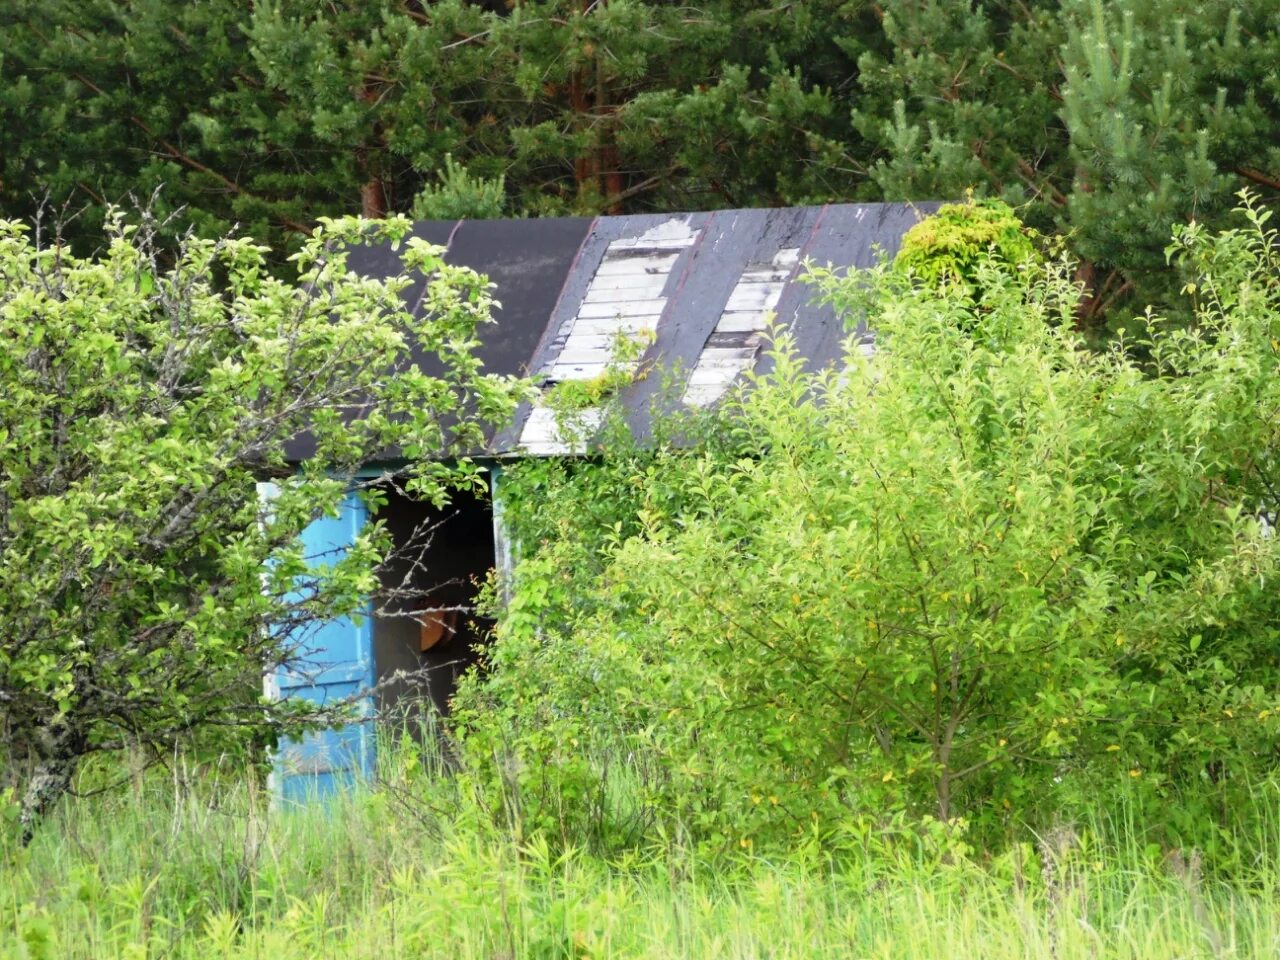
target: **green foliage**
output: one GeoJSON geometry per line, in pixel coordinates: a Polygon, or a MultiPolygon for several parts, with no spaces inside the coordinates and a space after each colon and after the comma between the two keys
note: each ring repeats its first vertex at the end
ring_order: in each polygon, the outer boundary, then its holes
{"type": "Polygon", "coordinates": [[[591,408],[599,407],[616,397],[620,392],[648,374],[647,370],[639,366],[643,354],[653,342],[655,336],[651,333],[641,335],[621,333],[615,335],[610,345],[609,359],[600,373],[584,380],[562,380],[543,393],[543,402],[563,418],[591,408]]]}
{"type": "Polygon", "coordinates": [[[471,176],[468,171],[454,160],[451,154],[446,154],[444,168],[437,173],[438,183],[424,188],[414,200],[411,212],[414,219],[432,220],[487,219],[497,218],[503,215],[506,201],[505,177],[501,175],[493,179],[471,176]]]}
{"type": "Polygon", "coordinates": [[[308,558],[298,537],[308,522],[335,513],[358,471],[396,447],[425,464],[404,471],[414,494],[440,503],[453,486],[481,483],[473,466],[425,463],[475,447],[484,422],[506,417],[513,399],[509,383],[483,374],[473,353],[476,326],[491,319],[485,278],[442,262],[439,249],[410,238],[401,276],[372,281],[349,271],[346,258],[353,245],[402,242],[411,225],[405,219],[325,221],[295,256],[298,284],[271,278],[264,248],[247,239],[186,240],[170,261],[156,244],[155,227],[131,228],[112,215],[108,245],[99,258],[81,258],[14,222],[0,222],[0,619],[0,747],[4,775],[20,783],[25,826],[62,793],[83,756],[129,747],[161,755],[179,740],[241,730],[263,735],[345,714],[341,703],[318,712],[300,701],[260,703],[260,676],[303,656],[308,625],[364,610],[389,540],[381,525],[370,525],[342,558],[308,558]],[[417,270],[429,275],[422,316],[407,313],[401,293],[417,270]],[[441,373],[428,376],[409,361],[411,348],[437,355],[441,373]],[[288,446],[305,436],[315,452],[295,469],[288,446]],[[255,494],[255,482],[276,479],[269,505],[255,494]]]}
{"type": "Polygon", "coordinates": [[[1171,309],[1179,302],[1160,255],[1172,225],[1193,219],[1224,226],[1236,191],[1246,184],[1265,190],[1274,203],[1280,160],[1274,138],[1280,107],[1269,69],[1280,50],[1275,5],[1268,0],[1225,1],[1188,5],[1180,0],[1044,0],[987,3],[977,7],[938,0],[892,0],[882,5],[885,44],[871,44],[858,60],[860,92],[853,109],[856,128],[874,147],[870,176],[886,199],[954,198],[967,188],[1018,206],[1032,227],[1066,234],[1089,294],[1080,317],[1092,325],[1110,311],[1122,322],[1125,303],[1158,302],[1171,309]]]}
{"type": "Polygon", "coordinates": [[[849,318],[868,317],[880,349],[871,361],[851,352],[844,373],[808,374],[785,333],[775,341],[772,370],[726,407],[718,446],[661,445],[581,465],[533,464],[510,471],[507,516],[537,515],[517,529],[523,557],[487,673],[460,693],[458,720],[474,775],[529,828],[607,846],[650,830],[681,831],[710,851],[746,844],[789,844],[851,824],[945,823],[986,845],[1022,822],[1047,827],[1122,792],[1147,796],[1169,841],[1229,849],[1224,816],[1276,761],[1275,563],[1277,357],[1280,323],[1275,234],[1251,207],[1251,226],[1216,236],[1188,227],[1172,249],[1194,281],[1196,326],[1180,332],[1140,319],[1141,336],[1093,354],[1072,330],[1079,289],[1067,264],[1031,265],[1016,273],[986,257],[972,298],[943,295],[886,267],[865,275],[813,274],[819,292],[849,318]],[[609,757],[631,756],[626,804],[617,799],[609,757]]]}
{"type": "Polygon", "coordinates": [[[1269,959],[1280,936],[1276,875],[1280,802],[1274,782],[1248,797],[1263,826],[1239,835],[1252,857],[1230,875],[1215,874],[1197,851],[1153,844],[1141,807],[1130,803],[1120,818],[1060,827],[996,855],[976,855],[945,831],[849,830],[822,847],[810,840],[783,856],[755,856],[739,847],[734,857],[715,861],[697,858],[675,840],[608,861],[579,849],[565,851],[474,820],[455,780],[408,776],[418,761],[398,754],[390,760],[407,775],[392,774],[382,787],[335,799],[329,808],[269,810],[257,785],[214,767],[190,768],[180,755],[172,772],[76,806],[24,851],[0,837],[0,959],[11,960],[168,956],[177,960],[410,956],[444,960],[574,957],[759,957],[770,953],[799,958],[866,957],[920,960],[949,956],[1026,960],[1199,956],[1209,947],[1231,957],[1269,959]]]}
{"type": "Polygon", "coordinates": [[[1,11],[0,115],[9,136],[0,157],[0,203],[10,215],[29,215],[42,195],[90,208],[76,226],[92,239],[103,204],[165,186],[165,200],[211,237],[237,222],[274,246],[295,248],[315,217],[360,211],[370,217],[413,210],[435,216],[593,214],[871,200],[957,199],[968,190],[1015,205],[1038,231],[1066,233],[1089,293],[1080,319],[1095,326],[1126,302],[1177,302],[1160,254],[1172,225],[1194,219],[1221,227],[1241,185],[1276,193],[1280,166],[1274,134],[1280,113],[1272,66],[1280,56],[1280,32],[1273,0],[1117,0],[997,0],[979,5],[942,0],[830,0],[801,4],[712,0],[680,5],[650,0],[403,3],[395,0],[339,5],[287,0],[249,5],[230,0],[175,5],[166,0],[13,0],[1,11]]]}
{"type": "Polygon", "coordinates": [[[956,286],[971,296],[976,292],[979,269],[994,267],[1014,272],[1037,259],[1037,253],[1030,236],[1012,208],[998,200],[970,200],[963,204],[946,204],[907,231],[893,262],[893,267],[934,288],[956,286]]]}
{"type": "Polygon", "coordinates": [[[32,213],[33,193],[93,207],[165,186],[166,203],[190,205],[191,220],[213,236],[235,221],[275,246],[294,245],[314,217],[360,211],[371,217],[412,209],[425,189],[429,212],[457,191],[466,211],[481,183],[486,216],[502,192],[505,210],[543,214],[792,203],[847,193],[855,145],[834,91],[854,66],[831,37],[872,23],[870,15],[847,3],[803,14],[763,5],[742,15],[741,5],[718,0],[693,8],[629,0],[584,5],[576,0],[535,0],[513,6],[454,0],[412,5],[393,0],[335,6],[307,0],[277,0],[250,6],[231,0],[179,6],[163,0],[20,1],[0,13],[5,56],[0,68],[0,114],[22,141],[0,153],[0,201],[11,215],[32,213]],[[57,139],[57,156],[42,148],[57,139]]]}
{"type": "Polygon", "coordinates": [[[1061,222],[1072,229],[1074,249],[1090,263],[1119,267],[1140,298],[1165,295],[1171,288],[1162,250],[1171,224],[1195,220],[1220,225],[1242,183],[1266,189],[1272,202],[1277,198],[1280,151],[1275,134],[1280,118],[1280,91],[1268,77],[1280,53],[1280,12],[1270,0],[1216,0],[1191,6],[1171,0],[1123,0],[1117,3],[1079,0],[1065,5],[1072,25],[1064,48],[1061,117],[1069,132],[1073,184],[1061,222]]]}
{"type": "Polygon", "coordinates": [[[1060,194],[1070,188],[1071,172],[1063,163],[1063,149],[1070,140],[1058,116],[1056,52],[1070,27],[1060,0],[959,4],[938,0],[891,0],[883,5],[883,43],[871,46],[858,58],[860,96],[852,106],[855,126],[877,149],[868,174],[888,199],[909,200],[958,197],[968,187],[1015,205],[1032,200],[1036,227],[1049,225],[1060,194]]]}

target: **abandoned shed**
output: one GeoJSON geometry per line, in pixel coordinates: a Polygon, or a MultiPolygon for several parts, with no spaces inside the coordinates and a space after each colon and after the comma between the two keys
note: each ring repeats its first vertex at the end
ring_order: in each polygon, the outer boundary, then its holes
{"type": "MultiPolygon", "coordinates": [[[[936,205],[865,204],[684,214],[497,221],[422,222],[412,233],[446,248],[446,260],[486,273],[495,287],[497,322],[480,330],[479,357],[490,372],[534,377],[547,390],[562,381],[589,380],[605,371],[620,337],[630,339],[644,355],[628,361],[677,372],[680,402],[694,407],[715,404],[741,374],[763,364],[761,334],[772,316],[792,330],[800,354],[813,370],[841,361],[847,332],[830,308],[810,302],[811,289],[796,280],[805,262],[864,268],[896,250],[905,231],[936,205]]],[[[474,661],[485,627],[473,615],[478,585],[506,554],[501,521],[501,465],[517,457],[572,455],[575,446],[559,434],[556,417],[536,402],[520,407],[512,423],[489,438],[481,457],[489,472],[489,498],[465,497],[438,511],[391,491],[381,515],[395,538],[429,526],[433,537],[416,569],[389,569],[383,579],[419,578],[430,616],[390,606],[375,616],[326,623],[293,640],[305,651],[302,664],[267,679],[268,693],[323,702],[355,696],[400,671],[421,672],[427,679],[415,692],[445,710],[459,671],[474,661]]],[[[372,723],[358,723],[283,743],[276,757],[276,789],[288,800],[326,791],[346,777],[371,773],[375,751],[372,723]]],[[[363,502],[352,494],[338,517],[318,520],[303,535],[309,554],[319,556],[341,551],[369,519],[363,502]]],[[[642,436],[663,377],[633,381],[617,398],[634,429],[642,436]]],[[[352,250],[350,266],[368,276],[398,273],[398,254],[387,248],[352,250]]],[[[400,683],[366,699],[368,715],[390,711],[409,690],[400,683]]],[[[416,311],[425,280],[405,292],[416,311]]],[[[292,456],[306,458],[305,440],[292,456]]],[[[431,356],[416,359],[430,369],[431,356]]]]}

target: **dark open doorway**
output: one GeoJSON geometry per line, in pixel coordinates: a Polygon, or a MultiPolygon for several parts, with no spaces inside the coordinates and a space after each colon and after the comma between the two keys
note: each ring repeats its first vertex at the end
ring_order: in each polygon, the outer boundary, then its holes
{"type": "Polygon", "coordinates": [[[384,594],[372,630],[376,681],[381,683],[400,671],[413,676],[381,688],[377,704],[380,716],[411,718],[429,704],[446,714],[460,674],[475,663],[493,621],[478,617],[475,608],[478,591],[495,565],[495,541],[492,503],[488,494],[456,493],[451,503],[441,509],[412,499],[396,489],[388,489],[388,501],[376,516],[385,522],[397,548],[411,547],[382,571],[381,582],[384,594]]]}

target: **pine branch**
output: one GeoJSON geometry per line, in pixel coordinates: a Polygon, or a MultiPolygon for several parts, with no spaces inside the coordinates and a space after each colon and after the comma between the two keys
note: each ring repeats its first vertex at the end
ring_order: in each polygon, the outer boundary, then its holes
{"type": "MultiPolygon", "coordinates": [[[[178,147],[155,132],[146,122],[136,115],[130,115],[128,121],[143,132],[162,148],[173,159],[187,167],[212,177],[222,183],[233,193],[239,196],[252,196],[234,181],[197,160],[178,147]]],[[[288,229],[304,234],[309,234],[312,228],[280,214],[279,222],[288,229]]],[[[76,72],[71,76],[99,96],[107,96],[106,92],[99,86],[82,73],[76,72]]]]}

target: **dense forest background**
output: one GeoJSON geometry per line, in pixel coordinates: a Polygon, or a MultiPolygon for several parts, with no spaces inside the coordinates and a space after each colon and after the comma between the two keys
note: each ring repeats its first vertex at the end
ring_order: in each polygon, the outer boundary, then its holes
{"type": "Polygon", "coordinates": [[[6,216],[30,216],[42,201],[82,212],[76,230],[92,239],[104,206],[164,189],[161,205],[186,208],[181,222],[214,236],[234,224],[283,251],[295,247],[320,215],[405,212],[425,217],[623,213],[833,202],[1000,196],[1040,230],[1065,233],[1088,292],[1081,320],[1097,329],[1117,306],[1169,300],[1163,252],[1172,224],[1195,219],[1217,226],[1244,185],[1272,203],[1280,193],[1280,150],[1273,132],[1280,114],[1280,7],[1272,0],[999,0],[979,5],[948,0],[698,0],[694,2],[623,0],[296,0],[172,2],[165,0],[12,0],[0,13],[0,207],[6,216]]]}

